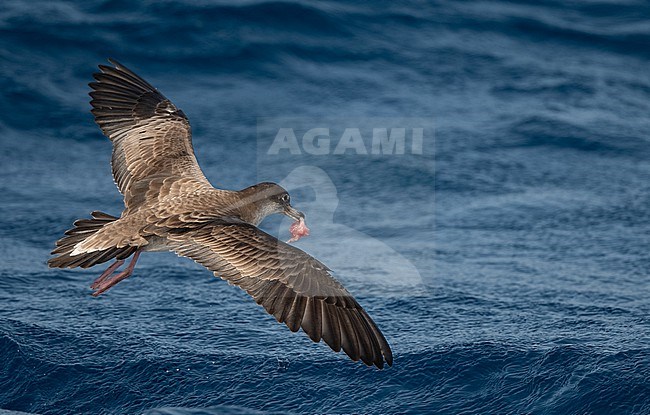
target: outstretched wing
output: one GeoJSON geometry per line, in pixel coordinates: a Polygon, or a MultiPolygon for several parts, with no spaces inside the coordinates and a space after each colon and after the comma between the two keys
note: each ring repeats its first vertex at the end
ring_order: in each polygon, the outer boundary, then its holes
{"type": "Polygon", "coordinates": [[[196,160],[191,141],[191,131],[188,119],[184,113],[146,81],[116,61],[108,59],[115,67],[99,65],[101,72],[93,75],[96,80],[88,85],[94,90],[90,94],[95,120],[105,134],[113,142],[112,169],[114,179],[127,204],[137,191],[133,188],[139,183],[138,189],[146,188],[146,182],[154,178],[190,178],[197,182],[209,185],[196,160]]]}
{"type": "Polygon", "coordinates": [[[315,343],[324,340],[336,353],[342,349],[354,361],[362,360],[366,364],[382,368],[385,362],[392,366],[392,353],[386,339],[366,312],[343,286],[331,276],[327,267],[304,252],[283,242],[251,225],[240,223],[220,223],[199,229],[168,236],[169,245],[177,254],[188,257],[203,265],[216,275],[243,289],[280,322],[284,323],[294,332],[301,328],[315,343]]]}

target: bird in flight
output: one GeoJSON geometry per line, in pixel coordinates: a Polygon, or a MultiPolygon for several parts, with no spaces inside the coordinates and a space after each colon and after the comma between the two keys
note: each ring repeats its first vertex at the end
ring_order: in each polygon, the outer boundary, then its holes
{"type": "Polygon", "coordinates": [[[291,206],[289,193],[276,183],[264,182],[236,191],[215,188],[206,179],[194,155],[189,122],[185,114],[148,82],[115,60],[108,59],[112,66],[99,65],[100,72],[94,74],[95,82],[90,83],[92,112],[96,122],[112,143],[112,173],[116,184],[124,199],[124,210],[119,218],[97,211],[91,213],[91,218],[77,220],[58,242],[47,265],[58,268],[85,268],[115,260],[92,284],[93,296],[98,296],[132,274],[139,256],[144,252],[169,251],[192,259],[226,281],[243,289],[270,314],[294,332],[301,329],[315,342],[323,341],[338,353],[341,349],[353,360],[383,369],[384,363],[392,366],[392,352],[385,338],[372,319],[353,297],[332,275],[326,266],[300,249],[281,241],[257,227],[267,215],[281,213],[295,220],[291,228],[291,242],[309,234],[304,214],[291,206]],[[117,271],[130,256],[130,262],[122,272],[117,271]]]}

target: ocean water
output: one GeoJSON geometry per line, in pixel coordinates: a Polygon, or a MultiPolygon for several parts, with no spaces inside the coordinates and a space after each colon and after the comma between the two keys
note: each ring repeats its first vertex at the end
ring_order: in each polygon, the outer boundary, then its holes
{"type": "MultiPolygon", "coordinates": [[[[0,12],[0,414],[249,414],[326,413],[547,414],[650,414],[650,141],[649,3],[640,0],[360,2],[248,1],[234,5],[217,1],[4,0],[0,12]],[[328,264],[379,325],[394,350],[394,367],[376,371],[278,324],[242,292],[190,261],[166,253],[144,254],[133,276],[95,300],[88,286],[103,269],[51,270],[45,265],[55,240],[77,219],[96,209],[119,215],[123,204],[110,175],[110,144],[93,122],[87,95],[92,74],[109,56],[121,61],[155,85],[188,115],[193,127],[196,155],[208,178],[216,185],[237,190],[261,180],[278,181],[292,191],[293,205],[306,212],[312,235],[295,244],[328,264]],[[406,149],[373,154],[372,129],[405,128],[406,149]],[[330,144],[315,155],[302,145],[305,131],[327,128],[330,144]],[[271,151],[281,128],[296,134],[297,151],[271,151]],[[423,132],[421,151],[411,145],[419,127],[423,132]]],[[[263,228],[286,239],[288,221],[269,217],[263,228]]]]}

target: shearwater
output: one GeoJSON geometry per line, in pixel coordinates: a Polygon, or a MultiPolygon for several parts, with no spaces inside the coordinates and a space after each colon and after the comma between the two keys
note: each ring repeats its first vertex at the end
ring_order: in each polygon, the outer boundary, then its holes
{"type": "Polygon", "coordinates": [[[112,172],[116,185],[124,197],[125,208],[119,218],[98,211],[92,212],[90,219],[79,219],[57,244],[48,266],[62,268],[89,267],[116,259],[91,285],[95,297],[132,275],[141,252],[171,251],[200,263],[217,276],[244,290],[269,313],[295,333],[301,328],[315,342],[322,340],[337,352],[342,350],[353,360],[383,369],[384,363],[392,366],[392,352],[385,338],[372,319],[353,297],[331,274],[326,266],[301,250],[277,239],[256,227],[266,216],[280,212],[295,220],[291,228],[291,242],[309,234],[304,215],[291,206],[289,194],[276,183],[263,182],[238,191],[213,188],[201,170],[193,152],[189,121],[183,112],[146,81],[116,61],[108,59],[113,66],[99,65],[100,72],[93,75],[97,82],[90,82],[92,111],[96,122],[112,143],[112,172]],[[130,256],[131,260],[122,273],[117,271],[130,256]]]}

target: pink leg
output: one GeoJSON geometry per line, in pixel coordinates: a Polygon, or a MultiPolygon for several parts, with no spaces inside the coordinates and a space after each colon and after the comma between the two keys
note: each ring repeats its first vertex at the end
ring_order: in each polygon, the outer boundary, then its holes
{"type": "Polygon", "coordinates": [[[116,262],[107,268],[93,283],[90,287],[91,289],[95,289],[96,288],[104,281],[114,273],[116,269],[120,267],[125,261],[123,260],[116,260],[116,262]]]}
{"type": "Polygon", "coordinates": [[[91,294],[92,296],[96,297],[103,293],[121,281],[127,278],[132,275],[134,269],[138,258],[141,252],[139,249],[135,253],[132,259],[126,269],[118,274],[109,278],[104,278],[106,279],[102,281],[95,287],[96,291],[91,294]]]}

